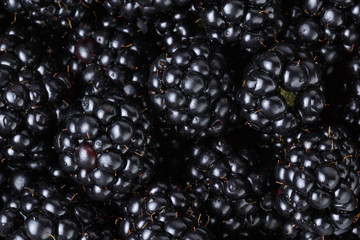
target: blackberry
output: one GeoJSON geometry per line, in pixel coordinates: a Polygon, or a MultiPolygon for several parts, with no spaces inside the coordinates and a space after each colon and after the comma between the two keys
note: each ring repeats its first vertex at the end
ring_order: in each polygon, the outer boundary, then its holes
{"type": "Polygon", "coordinates": [[[281,8],[281,1],[267,0],[248,0],[244,1],[228,0],[217,0],[213,1],[200,1],[199,8],[201,19],[210,39],[223,45],[241,45],[242,50],[249,53],[253,53],[275,43],[284,25],[283,18],[283,14],[281,8]]]}
{"type": "Polygon", "coordinates": [[[182,42],[174,45],[167,51],[161,54],[153,63],[150,70],[150,74],[148,84],[150,100],[154,108],[159,114],[159,119],[166,126],[182,136],[195,138],[209,136],[220,135],[233,126],[239,121],[239,112],[233,99],[234,85],[231,76],[224,64],[224,57],[220,51],[211,45],[204,39],[200,38],[190,42],[182,42]]]}
{"type": "MultiPolygon", "coordinates": [[[[277,209],[280,214],[292,221],[293,227],[305,232],[309,232],[317,236],[339,236],[342,234],[353,231],[357,225],[352,223],[357,221],[359,209],[357,197],[360,189],[359,174],[358,149],[355,143],[350,140],[346,128],[339,126],[322,126],[313,132],[303,132],[288,145],[286,149],[286,154],[276,166],[275,170],[275,174],[277,181],[281,186],[281,193],[277,198],[277,209]]],[[[359,238],[359,233],[355,231],[359,238]]]]}
{"type": "Polygon", "coordinates": [[[242,112],[247,120],[249,125],[255,129],[267,133],[274,133],[282,135],[287,135],[292,133],[300,127],[305,126],[312,125],[319,122],[319,117],[325,106],[325,96],[323,90],[322,70],[320,65],[307,54],[295,48],[292,44],[280,43],[274,46],[268,51],[255,55],[253,59],[246,68],[242,87],[238,90],[236,98],[242,112]]]}
{"type": "Polygon", "coordinates": [[[51,29],[54,31],[61,30],[60,32],[63,33],[82,23],[83,21],[96,19],[96,14],[95,10],[100,8],[101,6],[98,1],[88,0],[83,1],[71,0],[46,0],[42,1],[34,0],[4,0],[1,4],[2,6],[9,15],[13,15],[13,22],[29,22],[34,26],[41,28],[45,27],[51,29]]]}
{"type": "Polygon", "coordinates": [[[181,41],[188,41],[205,35],[204,29],[199,22],[198,14],[193,4],[188,6],[180,8],[176,7],[174,10],[169,13],[161,15],[154,23],[154,31],[156,38],[156,43],[161,49],[165,49],[170,47],[174,44],[181,41]]]}
{"type": "Polygon", "coordinates": [[[18,167],[39,170],[43,169],[49,162],[48,158],[53,154],[49,142],[63,113],[71,99],[71,80],[67,74],[60,72],[60,68],[52,56],[45,49],[51,48],[51,43],[40,40],[41,35],[36,36],[38,32],[32,32],[33,28],[21,27],[14,24],[1,34],[0,39],[0,145],[2,158],[6,161],[9,167],[17,168],[18,167]]]}
{"type": "Polygon", "coordinates": [[[86,89],[86,93],[81,99],[81,103],[73,107],[64,118],[65,128],[56,135],[54,144],[56,150],[60,155],[59,159],[61,167],[73,177],[79,183],[85,186],[89,195],[96,200],[120,199],[143,184],[147,183],[152,177],[157,160],[151,153],[151,147],[150,143],[151,137],[151,122],[148,114],[141,104],[134,101],[129,97],[125,95],[122,88],[117,88],[110,84],[105,88],[105,79],[99,79],[86,89]]]}
{"type": "Polygon", "coordinates": [[[147,23],[153,34],[150,40],[157,43],[160,48],[166,48],[178,41],[192,38],[199,34],[196,32],[202,29],[196,24],[198,17],[191,0],[173,0],[165,1],[131,0],[120,1],[106,0],[104,2],[104,7],[110,15],[119,16],[130,22],[147,23]]]}
{"type": "Polygon", "coordinates": [[[108,79],[112,81],[114,85],[122,86],[128,96],[135,98],[144,94],[145,83],[147,79],[147,55],[150,55],[149,46],[145,38],[147,31],[147,26],[140,30],[135,24],[125,22],[120,19],[107,15],[103,15],[96,23],[90,22],[82,24],[70,32],[67,39],[68,43],[65,56],[62,60],[64,66],[70,74],[74,77],[77,91],[81,93],[86,86],[91,85],[95,79],[108,79]]]}
{"type": "Polygon", "coordinates": [[[155,181],[146,188],[145,193],[133,196],[124,201],[120,204],[121,214],[117,223],[117,229],[122,239],[132,240],[155,239],[167,239],[171,240],[180,239],[184,240],[197,239],[201,240],[210,239],[214,239],[212,234],[207,227],[209,218],[199,210],[202,197],[200,196],[202,192],[198,193],[195,189],[187,188],[184,189],[171,183],[159,182],[155,181]]]}
{"type": "Polygon", "coordinates": [[[12,195],[4,209],[0,213],[3,225],[0,232],[0,236],[10,239],[27,239],[31,240],[48,239],[109,239],[114,239],[114,234],[110,227],[113,221],[108,208],[93,202],[87,201],[82,192],[75,188],[66,186],[47,177],[23,188],[18,194],[12,195]]]}
{"type": "Polygon", "coordinates": [[[302,45],[307,48],[312,48],[316,55],[318,55],[324,63],[333,64],[340,61],[348,55],[356,52],[359,47],[360,34],[360,30],[359,26],[360,22],[360,5],[359,1],[351,1],[333,0],[329,1],[317,0],[301,0],[292,2],[288,12],[289,12],[287,21],[291,22],[284,36],[289,39],[291,39],[297,44],[302,45]]]}
{"type": "Polygon", "coordinates": [[[262,238],[265,236],[270,239],[280,235],[283,220],[277,213],[275,209],[275,200],[277,189],[273,179],[272,170],[269,166],[271,162],[265,163],[265,158],[245,148],[236,148],[231,144],[233,138],[213,140],[209,143],[198,144],[193,147],[187,161],[188,168],[187,177],[189,184],[195,186],[204,184],[207,190],[207,195],[205,201],[206,210],[211,218],[209,226],[217,235],[217,239],[251,239],[254,237],[262,238]]]}

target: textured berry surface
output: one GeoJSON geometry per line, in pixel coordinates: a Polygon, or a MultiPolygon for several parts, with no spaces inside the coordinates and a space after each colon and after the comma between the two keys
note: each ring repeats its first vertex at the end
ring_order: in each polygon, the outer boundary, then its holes
{"type": "Polygon", "coordinates": [[[305,53],[299,50],[292,44],[280,43],[275,45],[268,51],[255,55],[253,59],[246,68],[242,86],[237,93],[237,101],[242,111],[250,126],[260,131],[267,133],[275,133],[283,135],[287,135],[292,133],[301,126],[317,123],[325,105],[325,96],[323,90],[322,70],[318,63],[305,53]]]}
{"type": "Polygon", "coordinates": [[[218,135],[224,134],[227,128],[235,124],[239,121],[239,114],[233,98],[234,86],[233,80],[230,74],[224,65],[225,58],[218,49],[214,48],[204,39],[196,39],[193,41],[174,44],[168,51],[161,54],[152,64],[148,83],[150,99],[154,107],[159,113],[160,120],[166,124],[181,135],[187,137],[194,138],[218,135]]]}
{"type": "Polygon", "coordinates": [[[224,45],[231,44],[240,44],[243,51],[252,53],[265,48],[276,41],[284,24],[283,19],[283,13],[281,9],[281,1],[275,1],[271,0],[259,1],[248,0],[244,1],[228,0],[223,0],[221,1],[199,1],[199,9],[202,22],[211,40],[224,45]]]}
{"type": "Polygon", "coordinates": [[[61,167],[81,184],[87,187],[89,196],[101,200],[105,200],[112,197],[117,198],[122,198],[124,194],[134,191],[136,187],[140,186],[148,181],[154,173],[152,167],[156,164],[157,160],[150,154],[151,127],[151,123],[147,113],[140,105],[130,99],[120,90],[107,88],[94,82],[94,86],[89,87],[87,93],[81,100],[78,106],[68,112],[65,118],[65,129],[59,132],[55,138],[55,149],[60,155],[59,159],[61,167]],[[100,91],[95,96],[93,87],[100,91]],[[99,86],[104,88],[95,88],[99,86]]]}
{"type": "Polygon", "coordinates": [[[282,217],[278,215],[275,209],[275,199],[277,192],[275,181],[274,183],[273,169],[266,167],[271,162],[265,163],[266,159],[260,154],[250,151],[245,148],[234,148],[229,139],[223,138],[207,143],[199,144],[191,148],[191,152],[187,160],[189,166],[187,172],[189,180],[189,184],[199,187],[204,185],[207,194],[205,203],[207,212],[210,216],[210,226],[215,229],[218,239],[250,239],[255,236],[260,237],[264,235],[271,237],[280,236],[283,222],[282,217]],[[261,163],[262,168],[258,168],[261,163]]]}
{"type": "Polygon", "coordinates": [[[51,43],[47,42],[43,37],[37,35],[31,27],[12,26],[3,31],[0,37],[0,132],[0,151],[8,165],[14,168],[25,166],[34,170],[41,170],[50,162],[47,159],[51,153],[51,140],[58,124],[71,99],[71,80],[67,74],[61,72],[56,60],[46,49],[51,49],[51,43]]]}
{"type": "Polygon", "coordinates": [[[120,235],[124,239],[132,239],[137,240],[144,239],[145,235],[155,239],[197,239],[201,240],[210,239],[214,239],[207,227],[210,218],[199,210],[202,203],[202,196],[205,192],[199,192],[203,189],[193,189],[189,188],[183,189],[178,186],[162,182],[155,181],[147,188],[144,195],[136,195],[129,198],[120,205],[120,211],[124,214],[117,223],[118,227],[117,229],[120,235]]]}
{"type": "Polygon", "coordinates": [[[240,239],[347,240],[360,239],[360,211],[359,206],[360,184],[360,0],[1,0],[0,5],[0,240],[235,240],[240,239]]]}
{"type": "Polygon", "coordinates": [[[302,133],[288,145],[284,160],[276,165],[275,174],[277,180],[281,187],[281,194],[278,195],[277,202],[277,209],[279,213],[292,221],[295,227],[322,236],[335,235],[339,235],[352,229],[355,216],[358,212],[358,196],[360,187],[359,182],[359,174],[358,149],[355,143],[350,140],[346,129],[341,127],[323,126],[318,131],[302,133]]]}

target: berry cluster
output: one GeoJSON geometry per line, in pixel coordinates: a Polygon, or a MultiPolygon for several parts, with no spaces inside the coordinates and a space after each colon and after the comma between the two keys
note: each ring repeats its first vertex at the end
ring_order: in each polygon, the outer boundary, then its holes
{"type": "Polygon", "coordinates": [[[1,0],[0,5],[0,240],[195,240],[290,239],[313,240],[360,239],[360,30],[360,0],[46,0],[1,0]]]}

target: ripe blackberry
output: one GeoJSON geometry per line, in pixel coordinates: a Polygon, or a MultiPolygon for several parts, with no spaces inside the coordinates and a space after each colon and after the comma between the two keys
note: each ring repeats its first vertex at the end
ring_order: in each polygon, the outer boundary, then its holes
{"type": "Polygon", "coordinates": [[[42,1],[34,0],[4,0],[1,4],[8,14],[12,15],[13,22],[21,22],[28,21],[34,26],[50,28],[54,30],[60,30],[64,32],[72,28],[86,20],[96,20],[96,15],[95,10],[100,8],[101,6],[98,1],[88,0],[81,1],[73,0],[46,0],[42,1]]]}
{"type": "Polygon", "coordinates": [[[293,1],[289,7],[287,22],[291,23],[285,32],[285,37],[293,40],[297,44],[302,45],[307,48],[312,48],[316,55],[325,63],[333,64],[340,61],[348,54],[354,53],[359,49],[360,31],[360,5],[359,1],[355,0],[344,1],[340,0],[332,0],[328,1],[320,0],[303,0],[299,1],[293,1]]]}
{"type": "Polygon", "coordinates": [[[47,164],[51,155],[51,146],[48,139],[52,139],[57,123],[62,116],[63,110],[67,108],[68,102],[71,98],[70,94],[71,90],[70,78],[66,74],[59,72],[55,59],[45,49],[51,48],[51,44],[42,40],[41,35],[30,28],[13,25],[0,35],[0,150],[2,157],[7,163],[9,167],[18,168],[16,167],[38,170],[42,170],[47,164]]]}
{"type": "Polygon", "coordinates": [[[197,33],[201,28],[197,24],[197,13],[193,7],[191,0],[179,0],[159,1],[137,0],[128,0],[122,1],[104,0],[104,7],[110,15],[118,16],[130,22],[147,23],[153,34],[151,41],[157,42],[160,48],[166,48],[179,41],[192,38],[199,34],[197,33]]]}
{"type": "Polygon", "coordinates": [[[202,199],[201,194],[190,188],[181,189],[181,187],[160,181],[159,183],[155,181],[146,188],[145,193],[138,195],[134,195],[120,204],[121,213],[117,223],[117,229],[122,239],[133,240],[156,239],[167,239],[172,240],[179,239],[186,240],[195,239],[204,240],[213,239],[213,236],[207,227],[209,221],[208,217],[199,211],[202,199]]]}
{"type": "Polygon", "coordinates": [[[200,38],[190,42],[183,42],[175,44],[167,51],[161,54],[153,63],[150,70],[150,74],[148,84],[150,100],[154,108],[159,114],[160,121],[182,136],[195,138],[222,134],[240,120],[237,107],[233,99],[234,86],[233,81],[223,62],[225,61],[224,57],[220,51],[211,45],[204,39],[200,38]]]}
{"type": "Polygon", "coordinates": [[[201,19],[210,39],[223,45],[229,45],[240,44],[243,51],[253,53],[274,43],[277,39],[284,24],[283,19],[283,14],[281,8],[281,1],[269,0],[248,0],[244,1],[228,0],[217,0],[215,1],[200,1],[199,8],[201,19]]]}
{"type": "Polygon", "coordinates": [[[111,214],[105,206],[93,202],[87,201],[82,192],[75,188],[66,186],[59,182],[54,181],[48,177],[25,187],[17,194],[13,194],[0,214],[2,221],[3,227],[1,227],[0,236],[9,239],[27,239],[31,240],[50,239],[77,239],[81,240],[86,239],[114,239],[114,234],[110,228],[112,221],[111,214]]]}
{"type": "Polygon", "coordinates": [[[280,236],[282,223],[282,219],[277,213],[275,209],[275,198],[277,191],[271,172],[271,168],[267,168],[270,162],[264,164],[265,158],[258,156],[251,151],[244,149],[235,149],[230,142],[234,139],[220,139],[207,143],[199,144],[193,147],[187,161],[189,167],[188,174],[189,184],[195,186],[205,184],[207,195],[205,200],[206,210],[210,217],[210,228],[214,229],[214,233],[217,233],[217,239],[251,239],[254,237],[264,238],[264,234],[268,238],[272,238],[276,236],[280,236]]]}
{"type": "Polygon", "coordinates": [[[114,85],[122,86],[127,95],[134,98],[144,94],[144,89],[147,78],[147,71],[148,66],[147,57],[149,53],[149,45],[145,38],[147,30],[145,25],[143,29],[139,29],[135,24],[125,22],[120,19],[108,15],[104,15],[95,23],[91,22],[82,24],[72,30],[68,35],[68,40],[67,53],[63,59],[63,65],[74,78],[77,87],[77,91],[81,93],[86,86],[91,85],[95,79],[108,79],[112,81],[114,85]]]}
{"type": "Polygon", "coordinates": [[[355,143],[349,140],[349,136],[345,128],[341,127],[327,126],[322,126],[313,132],[303,132],[287,146],[286,153],[282,160],[276,165],[275,174],[277,181],[281,186],[282,193],[277,196],[277,209],[280,214],[292,221],[293,226],[304,232],[309,232],[318,236],[339,236],[344,233],[353,231],[359,238],[359,232],[356,232],[356,224],[352,224],[358,220],[358,201],[357,197],[360,190],[358,153],[358,149],[355,143]]]}
{"type": "Polygon", "coordinates": [[[268,51],[255,55],[253,59],[246,69],[242,87],[237,92],[237,101],[249,125],[255,129],[267,133],[276,133],[282,135],[286,135],[290,134],[300,127],[309,125],[318,122],[320,114],[323,110],[325,105],[325,97],[323,91],[322,70],[318,63],[305,53],[296,49],[293,45],[285,43],[279,43],[268,51]]]}
{"type": "Polygon", "coordinates": [[[121,87],[117,88],[111,84],[104,88],[105,79],[99,79],[86,89],[86,94],[81,98],[81,102],[70,110],[64,120],[66,127],[55,136],[55,149],[60,155],[60,165],[67,172],[79,183],[85,186],[90,197],[99,200],[107,200],[111,198],[119,199],[143,184],[147,183],[152,177],[157,159],[150,154],[151,122],[147,112],[142,106],[125,95],[121,87]]]}
{"type": "Polygon", "coordinates": [[[165,49],[170,47],[174,44],[181,41],[188,41],[205,35],[204,29],[199,22],[199,20],[197,12],[193,5],[187,5],[186,8],[180,8],[176,7],[174,10],[167,14],[163,14],[153,23],[155,36],[156,36],[156,43],[161,49],[165,49]]]}

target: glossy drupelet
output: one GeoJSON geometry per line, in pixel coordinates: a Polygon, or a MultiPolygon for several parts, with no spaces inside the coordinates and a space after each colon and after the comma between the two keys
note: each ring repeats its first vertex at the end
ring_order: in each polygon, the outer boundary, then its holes
{"type": "Polygon", "coordinates": [[[162,181],[154,181],[146,188],[144,193],[135,194],[118,205],[120,208],[120,216],[116,222],[118,232],[123,239],[130,240],[160,239],[169,240],[191,240],[195,239],[202,240],[209,240],[214,239],[212,234],[207,226],[210,220],[206,214],[201,212],[200,207],[202,206],[203,196],[207,192],[203,192],[204,189],[200,187],[195,189],[190,186],[185,188],[162,181]]]}
{"type": "Polygon", "coordinates": [[[148,83],[149,95],[151,103],[161,122],[180,135],[185,137],[194,139],[204,137],[221,135],[229,129],[237,124],[240,117],[234,99],[234,84],[230,74],[227,70],[224,57],[219,49],[210,45],[205,39],[200,38],[189,42],[182,42],[175,44],[166,51],[161,54],[153,63],[150,69],[150,73],[148,83]]]}
{"type": "Polygon", "coordinates": [[[246,68],[242,86],[238,91],[236,98],[242,112],[247,120],[249,125],[255,129],[265,133],[285,135],[291,134],[300,127],[317,124],[320,120],[319,117],[325,106],[325,98],[323,86],[322,71],[320,64],[305,53],[296,48],[294,45],[286,43],[280,43],[275,45],[269,50],[262,53],[256,54],[246,68]]]}
{"type": "Polygon", "coordinates": [[[204,210],[210,215],[210,220],[209,227],[216,233],[217,239],[248,239],[268,237],[269,239],[277,236],[281,236],[283,221],[282,217],[278,215],[275,209],[275,199],[277,192],[277,187],[274,181],[273,170],[271,160],[260,154],[247,149],[246,147],[242,148],[234,144],[240,142],[232,138],[225,138],[199,144],[193,146],[187,160],[188,168],[186,178],[189,184],[193,186],[203,186],[206,190],[202,191],[205,198],[204,210]]]}
{"type": "Polygon", "coordinates": [[[359,233],[357,223],[359,209],[358,208],[358,196],[360,189],[358,151],[356,144],[349,139],[349,135],[344,127],[336,126],[323,126],[312,132],[303,132],[290,142],[286,148],[285,155],[276,166],[275,171],[276,181],[281,185],[281,193],[277,198],[277,212],[288,219],[289,223],[293,230],[288,229],[288,234],[285,230],[284,235],[297,240],[300,232],[307,232],[316,236],[331,236],[336,238],[343,234],[352,232],[359,238],[359,233]]]}
{"type": "Polygon", "coordinates": [[[281,1],[267,0],[247,0],[243,1],[231,0],[216,0],[214,1],[198,1],[197,7],[204,27],[208,34],[209,38],[218,44],[225,45],[240,45],[242,50],[252,54],[257,51],[267,47],[278,41],[279,36],[284,24],[284,14],[281,8],[281,1]]]}

